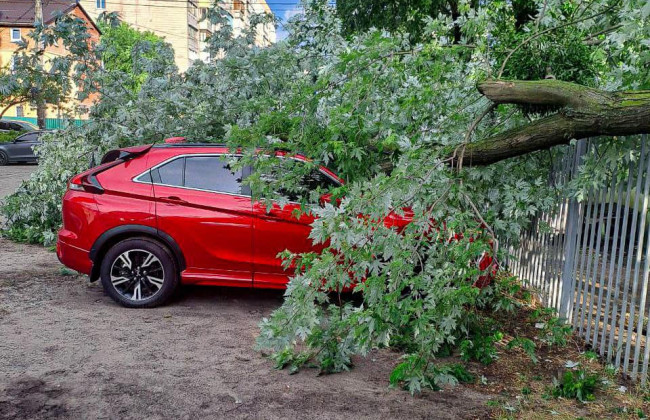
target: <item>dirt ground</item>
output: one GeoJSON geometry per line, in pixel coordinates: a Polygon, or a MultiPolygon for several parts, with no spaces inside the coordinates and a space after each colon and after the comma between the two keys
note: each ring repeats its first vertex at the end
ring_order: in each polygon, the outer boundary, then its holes
{"type": "MultiPolygon", "coordinates": [[[[352,372],[318,377],[316,370],[307,370],[291,376],[285,371],[274,370],[270,362],[253,349],[258,321],[282,303],[282,294],[277,292],[219,288],[186,288],[166,307],[144,310],[129,310],[114,304],[97,283],[89,284],[86,278],[66,272],[58,262],[54,253],[40,246],[22,245],[0,238],[0,419],[75,418],[191,419],[198,418],[328,418],[434,418],[438,419],[485,418],[489,412],[486,402],[491,396],[463,386],[436,392],[426,392],[415,398],[403,391],[388,388],[388,375],[398,356],[387,352],[376,353],[365,359],[358,359],[352,372]]],[[[13,191],[21,178],[27,177],[34,167],[0,167],[0,196],[13,191]]]]}
{"type": "Polygon", "coordinates": [[[0,166],[0,199],[5,196],[15,191],[22,181],[28,178],[37,167],[36,165],[8,165],[6,166],[0,166]]]}

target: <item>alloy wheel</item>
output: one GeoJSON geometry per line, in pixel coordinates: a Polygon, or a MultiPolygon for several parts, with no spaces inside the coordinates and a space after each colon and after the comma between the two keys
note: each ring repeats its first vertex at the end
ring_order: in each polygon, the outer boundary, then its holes
{"type": "Polygon", "coordinates": [[[151,298],[157,294],[161,289],[165,280],[165,274],[163,266],[161,262],[155,255],[148,251],[141,249],[133,249],[124,252],[117,257],[113,262],[110,272],[110,278],[112,285],[119,294],[132,301],[139,301],[151,298]]]}

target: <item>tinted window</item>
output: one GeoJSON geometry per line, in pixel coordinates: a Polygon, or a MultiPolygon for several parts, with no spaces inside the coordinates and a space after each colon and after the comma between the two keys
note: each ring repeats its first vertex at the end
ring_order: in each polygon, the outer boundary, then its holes
{"type": "Polygon", "coordinates": [[[3,121],[1,122],[0,123],[0,129],[17,131],[21,131],[22,127],[18,124],[13,122],[9,122],[3,121]]]}
{"type": "Polygon", "coordinates": [[[185,159],[181,157],[180,159],[176,159],[158,168],[159,182],[163,184],[177,186],[183,186],[183,175],[184,165],[185,159]]]}
{"type": "MultiPolygon", "coordinates": [[[[330,188],[339,186],[338,182],[335,181],[317,169],[315,169],[310,173],[303,176],[299,185],[298,186],[298,191],[290,190],[286,189],[281,186],[277,186],[276,193],[285,197],[290,201],[298,202],[303,198],[309,198],[309,192],[318,190],[322,193],[326,193],[330,188]]],[[[273,182],[277,181],[277,176],[270,174],[265,174],[261,177],[268,182],[273,182]]]]}
{"type": "Polygon", "coordinates": [[[218,157],[186,157],[185,180],[185,186],[191,188],[230,193],[235,194],[242,194],[242,174],[241,169],[235,172],[231,171],[229,163],[218,157]]]}
{"type": "Polygon", "coordinates": [[[303,185],[310,190],[315,190],[320,188],[320,190],[325,191],[332,187],[339,187],[338,183],[320,171],[316,170],[311,173],[303,178],[303,185]]]}
{"type": "Polygon", "coordinates": [[[149,171],[144,174],[140,176],[137,180],[141,182],[145,182],[150,183],[152,182],[151,171],[149,171]]]}
{"type": "Polygon", "coordinates": [[[30,142],[34,142],[38,141],[39,137],[39,134],[37,133],[28,133],[20,137],[20,140],[23,141],[30,142]]]}

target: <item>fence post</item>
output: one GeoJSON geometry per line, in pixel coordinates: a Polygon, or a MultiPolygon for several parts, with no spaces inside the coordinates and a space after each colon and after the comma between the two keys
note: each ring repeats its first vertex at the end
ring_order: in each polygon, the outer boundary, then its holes
{"type": "MultiPolygon", "coordinates": [[[[562,271],[560,297],[560,307],[559,314],[560,318],[568,319],[572,310],[571,299],[575,277],[573,271],[576,247],[579,217],[579,206],[576,199],[571,198],[568,205],[567,218],[565,233],[565,242],[563,251],[565,257],[562,271]]],[[[574,156],[573,166],[571,169],[571,179],[576,175],[582,157],[586,150],[586,146],[587,140],[576,141],[576,152],[574,156]]]]}

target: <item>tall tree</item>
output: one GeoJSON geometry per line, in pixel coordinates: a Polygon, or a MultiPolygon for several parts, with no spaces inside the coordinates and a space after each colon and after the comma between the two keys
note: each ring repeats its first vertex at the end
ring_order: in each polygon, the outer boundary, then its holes
{"type": "Polygon", "coordinates": [[[19,46],[12,56],[11,65],[0,69],[0,118],[10,107],[23,103],[31,103],[39,109],[41,124],[43,123],[44,105],[64,102],[74,90],[75,80],[83,79],[83,74],[96,64],[88,60],[90,49],[89,35],[84,21],[71,15],[61,15],[56,18],[53,23],[46,25],[39,21],[28,35],[28,39],[19,42],[19,46]],[[60,41],[69,54],[64,55],[54,55],[45,59],[43,52],[46,48],[53,46],[60,41]]]}
{"type": "Polygon", "coordinates": [[[115,15],[103,14],[98,25],[102,31],[101,42],[99,49],[105,71],[110,72],[122,72],[125,76],[124,84],[137,93],[149,73],[145,67],[145,63],[154,59],[166,43],[163,38],[149,31],[140,31],[123,22],[118,22],[115,15]]]}

